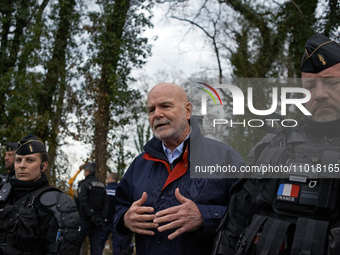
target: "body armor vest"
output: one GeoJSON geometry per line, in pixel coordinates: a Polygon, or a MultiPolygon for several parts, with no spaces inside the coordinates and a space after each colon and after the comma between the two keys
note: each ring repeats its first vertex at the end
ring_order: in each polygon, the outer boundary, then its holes
{"type": "Polygon", "coordinates": [[[243,255],[261,254],[265,255],[288,254],[329,255],[340,254],[340,219],[339,215],[340,207],[340,136],[332,138],[322,137],[307,137],[303,128],[299,127],[276,135],[270,134],[252,150],[254,160],[249,163],[253,165],[287,166],[288,171],[273,175],[273,173],[257,173],[254,179],[242,179],[234,190],[229,207],[229,211],[222,220],[216,243],[214,254],[235,254],[236,248],[236,254],[243,255]],[[230,249],[230,237],[234,235],[238,240],[235,248],[230,249]],[[236,232],[243,229],[241,233],[236,232]],[[234,229],[236,233],[232,233],[234,229]]]}
{"type": "Polygon", "coordinates": [[[45,186],[33,191],[17,201],[13,205],[8,202],[0,205],[0,255],[25,255],[48,254],[48,255],[57,254],[70,255],[74,253],[74,249],[78,238],[78,233],[79,221],[76,206],[71,198],[64,194],[59,190],[49,186],[45,186]],[[48,210],[52,211],[59,227],[59,231],[56,235],[56,239],[54,243],[47,243],[43,239],[44,233],[40,232],[40,225],[38,217],[37,206],[37,201],[48,210]]]}
{"type": "Polygon", "coordinates": [[[24,196],[13,204],[4,202],[0,207],[0,235],[1,251],[5,254],[9,254],[13,255],[20,254],[31,254],[37,246],[41,246],[41,241],[39,238],[41,235],[39,228],[39,223],[37,217],[36,210],[34,206],[36,197],[37,199],[43,191],[54,189],[48,186],[39,189],[31,193],[24,196]],[[26,250],[26,253],[22,252],[26,250]]]}

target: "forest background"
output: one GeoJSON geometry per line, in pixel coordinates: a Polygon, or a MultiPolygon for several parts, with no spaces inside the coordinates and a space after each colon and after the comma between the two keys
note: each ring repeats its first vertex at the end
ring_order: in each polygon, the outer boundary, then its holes
{"type": "MultiPolygon", "coordinates": [[[[0,140],[1,146],[7,141],[17,141],[27,134],[34,134],[44,142],[50,156],[48,176],[52,184],[66,191],[73,171],[88,161],[95,161],[97,165],[97,177],[104,182],[108,171],[116,170],[122,175],[136,154],[142,151],[142,146],[151,136],[144,105],[147,91],[160,81],[174,82],[188,88],[189,78],[203,79],[216,78],[220,81],[224,78],[300,78],[300,62],[306,41],[314,34],[321,33],[340,42],[340,5],[338,0],[161,0],[155,1],[139,0],[2,0],[0,7],[0,140]],[[157,38],[155,31],[171,34],[176,29],[182,42],[193,40],[204,42],[204,58],[193,64],[191,75],[189,65],[185,72],[180,68],[182,63],[191,63],[180,57],[166,69],[159,68],[156,73],[150,73],[145,67],[147,62],[154,63],[156,57],[166,58],[172,51],[158,51],[154,54],[152,46],[157,38]],[[172,27],[162,31],[152,28],[157,25],[153,16],[172,27]],[[74,151],[83,155],[76,158],[74,151]]],[[[260,129],[243,127],[230,129],[222,139],[236,149],[246,160],[249,150],[266,134],[260,129]]],[[[266,110],[271,101],[265,88],[252,96],[266,110]]]]}

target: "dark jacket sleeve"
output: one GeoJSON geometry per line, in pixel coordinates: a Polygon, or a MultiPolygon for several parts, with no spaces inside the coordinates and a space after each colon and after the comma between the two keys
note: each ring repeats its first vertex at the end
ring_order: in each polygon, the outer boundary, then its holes
{"type": "Polygon", "coordinates": [[[56,243],[59,226],[56,220],[52,211],[41,206],[38,210],[38,216],[40,219],[39,223],[40,227],[41,235],[44,240],[45,245],[46,244],[51,244],[56,243]]]}
{"type": "Polygon", "coordinates": [[[47,254],[57,254],[69,255],[74,254],[78,239],[79,219],[76,206],[72,199],[65,194],[53,191],[44,193],[40,200],[41,205],[39,216],[40,220],[39,224],[41,228],[41,234],[44,239],[45,247],[47,250],[47,254]],[[51,201],[56,201],[53,203],[48,203],[51,201]]]}
{"type": "Polygon", "coordinates": [[[107,219],[108,212],[109,208],[109,199],[107,195],[108,194],[105,194],[105,198],[103,208],[101,212],[101,215],[103,219],[107,219]]]}
{"type": "Polygon", "coordinates": [[[80,216],[85,218],[90,219],[92,215],[91,216],[91,212],[90,207],[88,203],[89,189],[89,185],[88,183],[84,181],[79,184],[78,192],[79,210],[80,216]]]}
{"type": "MultiPolygon", "coordinates": [[[[216,192],[216,196],[220,195],[221,191],[225,194],[224,199],[221,199],[219,204],[197,204],[197,205],[203,217],[204,223],[204,228],[199,232],[203,234],[208,233],[213,234],[219,226],[221,220],[227,209],[230,200],[230,191],[233,185],[237,180],[229,177],[234,176],[235,178],[235,174],[230,174],[225,178],[214,178],[210,179],[211,187],[214,187],[214,189],[209,191],[211,196],[216,192]]],[[[210,139],[204,138],[201,142],[200,146],[194,149],[200,148],[200,150],[194,152],[197,159],[198,165],[203,165],[207,162],[211,165],[218,164],[222,166],[227,165],[235,166],[238,170],[245,163],[242,157],[232,148],[224,144],[210,139]]],[[[210,176],[205,178],[211,178],[210,176]]]]}

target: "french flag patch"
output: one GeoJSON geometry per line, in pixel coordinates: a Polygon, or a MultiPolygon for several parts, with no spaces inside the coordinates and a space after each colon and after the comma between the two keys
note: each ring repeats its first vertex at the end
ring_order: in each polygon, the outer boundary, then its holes
{"type": "Polygon", "coordinates": [[[280,184],[277,194],[277,200],[285,201],[290,202],[297,203],[298,195],[299,197],[300,186],[295,184],[280,184]]]}

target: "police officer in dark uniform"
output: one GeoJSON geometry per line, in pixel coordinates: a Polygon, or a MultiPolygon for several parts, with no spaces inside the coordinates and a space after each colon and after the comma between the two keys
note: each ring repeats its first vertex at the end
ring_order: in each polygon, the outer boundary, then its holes
{"type": "Polygon", "coordinates": [[[7,142],[5,143],[6,149],[5,156],[4,161],[5,159],[5,170],[7,171],[1,174],[0,175],[0,188],[6,183],[8,183],[10,178],[14,176],[15,172],[14,171],[14,164],[15,152],[18,147],[18,143],[16,142],[7,142]]]}
{"type": "Polygon", "coordinates": [[[107,182],[106,191],[108,196],[109,206],[109,207],[104,228],[100,235],[100,244],[103,250],[105,246],[106,241],[110,234],[111,234],[112,240],[112,255],[120,255],[121,248],[122,244],[122,237],[118,234],[114,228],[113,220],[115,213],[115,208],[118,202],[115,194],[118,185],[118,181],[119,177],[117,173],[110,173],[107,177],[107,182]]]}
{"type": "Polygon", "coordinates": [[[340,45],[323,35],[314,35],[306,43],[301,65],[303,87],[311,92],[311,98],[305,105],[312,115],[299,121],[298,127],[290,128],[284,128],[273,134],[269,134],[252,149],[248,166],[287,166],[289,171],[277,174],[269,173],[256,174],[251,179],[241,179],[234,187],[228,211],[221,225],[213,254],[267,254],[271,255],[282,254],[288,254],[331,255],[340,254],[340,76],[340,45]]]}
{"type": "Polygon", "coordinates": [[[11,178],[8,189],[2,190],[4,199],[0,203],[0,255],[73,255],[78,238],[79,219],[76,207],[72,199],[57,189],[49,186],[48,179],[44,173],[48,166],[48,156],[44,144],[33,135],[28,135],[21,140],[15,156],[15,177],[11,178]]]}
{"type": "Polygon", "coordinates": [[[108,209],[108,198],[106,192],[105,185],[98,180],[95,176],[96,168],[96,163],[88,163],[83,167],[85,176],[85,179],[79,183],[78,190],[78,196],[76,200],[79,209],[80,219],[80,227],[81,225],[79,242],[77,248],[76,254],[78,255],[80,251],[82,245],[86,237],[89,236],[90,242],[90,250],[92,255],[102,255],[102,248],[100,244],[100,234],[104,227],[108,209]]]}
{"type": "Polygon", "coordinates": [[[107,175],[107,182],[106,191],[108,196],[109,204],[109,209],[107,215],[107,220],[105,224],[104,228],[100,236],[100,241],[102,249],[104,249],[106,241],[110,234],[112,238],[112,255],[130,255],[133,253],[132,236],[133,236],[132,232],[122,235],[117,232],[114,227],[114,217],[118,201],[116,197],[116,191],[118,184],[119,177],[118,173],[114,172],[107,175]]]}
{"type": "Polygon", "coordinates": [[[15,152],[18,147],[18,142],[6,142],[5,144],[6,148],[5,159],[4,157],[5,163],[5,168],[10,174],[12,177],[14,174],[14,164],[15,152]]]}

